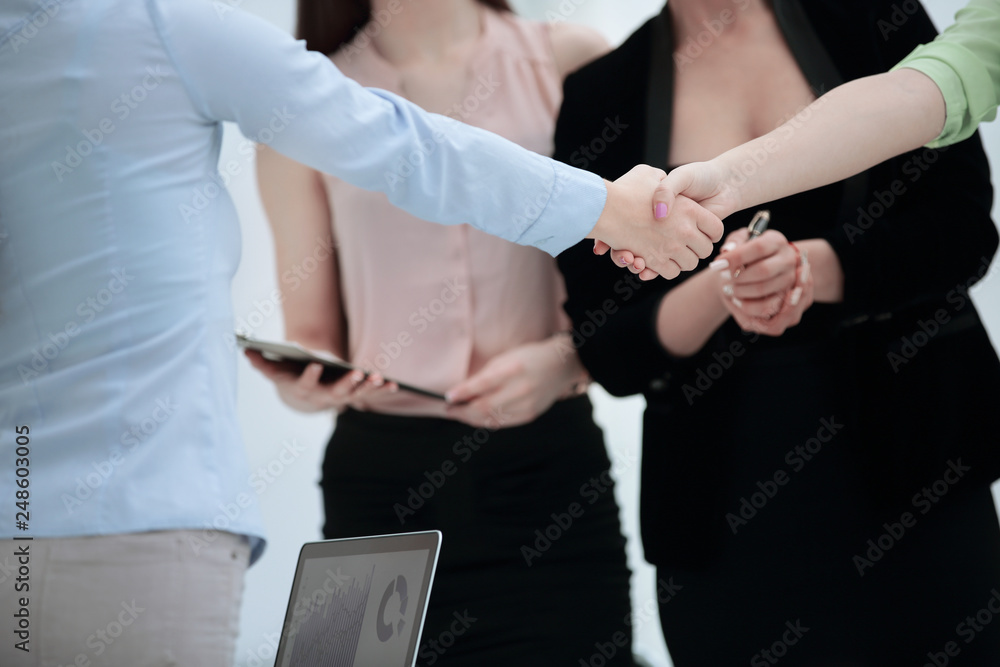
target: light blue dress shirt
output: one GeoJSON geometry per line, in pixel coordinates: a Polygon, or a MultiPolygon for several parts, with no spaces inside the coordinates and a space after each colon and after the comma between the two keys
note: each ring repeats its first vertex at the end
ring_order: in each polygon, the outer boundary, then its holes
{"type": "Polygon", "coordinates": [[[176,529],[226,530],[251,537],[255,560],[264,546],[256,498],[264,481],[251,477],[236,418],[236,353],[228,342],[233,328],[229,287],[240,258],[240,232],[233,204],[222,185],[232,170],[251,169],[251,161],[218,166],[223,121],[235,121],[245,136],[356,185],[386,192],[395,205],[434,222],[471,224],[490,233],[556,253],[586,236],[603,210],[607,191],[599,178],[530,153],[499,137],[423,111],[387,92],[364,89],[344,77],[330,62],[274,27],[225,3],[197,0],[3,0],[0,11],[0,537],[22,534],[15,527],[15,428],[30,429],[30,521],[27,533],[41,538],[176,529]]]}

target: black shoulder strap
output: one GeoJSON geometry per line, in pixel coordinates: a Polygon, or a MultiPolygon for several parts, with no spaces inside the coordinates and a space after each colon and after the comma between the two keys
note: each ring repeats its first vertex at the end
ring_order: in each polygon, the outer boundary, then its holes
{"type": "Polygon", "coordinates": [[[674,63],[673,59],[674,41],[670,10],[665,6],[661,13],[653,21],[650,70],[647,85],[646,134],[644,161],[651,166],[666,169],[669,155],[672,123],[674,86],[674,63]]]}
{"type": "MultiPolygon", "coordinates": [[[[773,5],[775,17],[789,47],[817,97],[844,83],[843,77],[824,47],[799,0],[774,0],[773,5]]],[[[869,181],[866,171],[844,181],[844,187],[838,219],[847,220],[859,207],[864,205],[869,189],[869,181]]]]}

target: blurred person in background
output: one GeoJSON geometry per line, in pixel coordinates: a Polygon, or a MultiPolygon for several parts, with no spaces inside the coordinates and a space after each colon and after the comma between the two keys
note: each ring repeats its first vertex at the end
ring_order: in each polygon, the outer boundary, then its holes
{"type": "Polygon", "coordinates": [[[1000,0],[973,0],[956,14],[955,22],[931,42],[918,47],[889,71],[848,82],[820,98],[785,125],[766,135],[731,150],[707,162],[691,163],[673,171],[661,186],[667,192],[688,195],[722,217],[758,203],[827,184],[852,175],[896,155],[924,145],[933,148],[946,147],[972,136],[980,123],[994,120],[1000,99],[1000,0]],[[752,174],[740,175],[739,166],[762,151],[769,156],[752,174]]]}
{"type": "Polygon", "coordinates": [[[487,132],[425,112],[398,96],[363,88],[281,30],[226,3],[186,0],[40,2],[9,0],[0,3],[0,462],[0,616],[6,619],[0,661],[5,666],[72,664],[221,666],[232,664],[245,569],[264,552],[264,537],[236,415],[236,358],[233,353],[230,284],[241,254],[237,213],[224,184],[247,166],[241,160],[219,165],[224,121],[236,122],[246,139],[240,153],[252,157],[255,141],[361,187],[384,191],[400,207],[436,223],[465,223],[554,254],[589,234],[631,237],[635,244],[671,247],[688,256],[687,235],[707,254],[722,225],[706,234],[688,224],[656,223],[651,195],[663,172],[641,167],[615,185],[541,156],[487,132]],[[419,156],[421,168],[398,180],[387,179],[407,155],[419,156]]]}
{"type": "MultiPolygon", "coordinates": [[[[566,293],[553,258],[535,249],[518,246],[465,226],[445,228],[416,220],[380,194],[368,192],[267,150],[258,162],[260,188],[275,237],[278,275],[282,275],[319,243],[335,246],[336,254],[282,298],[287,338],[311,348],[329,351],[376,374],[348,376],[332,384],[320,384],[318,364],[298,376],[285,374],[256,354],[250,359],[273,380],[286,404],[303,411],[334,410],[338,413],[322,469],[326,538],[439,529],[445,537],[419,656],[422,665],[542,666],[587,664],[602,642],[614,649],[602,664],[631,665],[629,574],[607,451],[584,390],[588,377],[570,343],[568,319],[561,308],[566,293]],[[397,390],[383,375],[449,395],[450,404],[397,390]],[[476,619],[452,645],[440,643],[459,613],[476,619]]],[[[536,152],[549,155],[564,75],[607,51],[605,40],[591,30],[568,23],[549,25],[515,17],[504,0],[426,0],[418,5],[379,0],[299,0],[299,35],[312,50],[331,55],[339,69],[364,85],[392,91],[428,109],[492,131],[536,152]]]]}
{"type": "MultiPolygon", "coordinates": [[[[754,241],[745,231],[753,209],[729,217],[724,251],[678,281],[646,283],[634,292],[611,265],[591,266],[592,244],[582,243],[558,256],[568,288],[567,310],[581,332],[594,312],[610,302],[616,311],[577,350],[593,378],[615,395],[645,394],[640,523],[646,558],[657,567],[658,578],[683,587],[659,605],[664,637],[676,667],[776,664],[850,667],[916,664],[988,665],[1000,661],[1000,626],[975,620],[1000,585],[1000,529],[989,486],[1000,474],[1000,365],[967,290],[987,273],[997,245],[988,164],[977,136],[942,151],[917,150],[831,186],[768,203],[772,228],[754,241]]],[[[613,178],[638,159],[666,168],[704,160],[765,134],[842,82],[883,72],[936,33],[918,3],[888,37],[878,28],[897,8],[891,1],[671,0],[664,10],[613,52],[568,77],[556,137],[556,157],[613,178]],[[609,116],[630,128],[602,154],[586,158],[582,151],[609,116]]]]}

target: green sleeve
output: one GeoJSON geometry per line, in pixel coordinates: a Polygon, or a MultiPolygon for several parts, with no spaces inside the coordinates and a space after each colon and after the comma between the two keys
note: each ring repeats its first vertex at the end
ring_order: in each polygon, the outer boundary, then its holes
{"type": "Polygon", "coordinates": [[[937,85],[943,94],[947,108],[947,116],[943,132],[927,146],[935,148],[954,144],[971,136],[981,122],[994,120],[1000,98],[1000,0],[973,0],[956,14],[956,21],[932,42],[918,47],[892,69],[907,67],[920,71],[930,77],[937,85]]]}

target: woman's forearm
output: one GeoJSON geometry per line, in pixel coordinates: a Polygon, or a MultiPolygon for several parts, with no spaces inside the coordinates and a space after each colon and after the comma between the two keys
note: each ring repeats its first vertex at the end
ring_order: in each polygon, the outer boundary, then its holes
{"type": "Polygon", "coordinates": [[[703,270],[666,294],[661,303],[657,317],[657,331],[660,342],[668,353],[676,357],[688,357],[697,354],[719,327],[727,321],[729,314],[718,295],[718,290],[715,283],[719,278],[713,271],[703,270]]]}
{"type": "Polygon", "coordinates": [[[887,73],[854,80],[827,93],[786,123],[770,133],[722,154],[710,162],[735,194],[731,199],[732,212],[841,180],[897,155],[917,148],[935,139],[945,124],[945,101],[936,84],[922,73],[907,68],[887,73]]]}
{"type": "Polygon", "coordinates": [[[814,301],[818,303],[841,303],[844,298],[844,276],[839,257],[828,242],[823,239],[810,239],[794,242],[801,252],[807,256],[809,264],[815,283],[814,301]]]}

